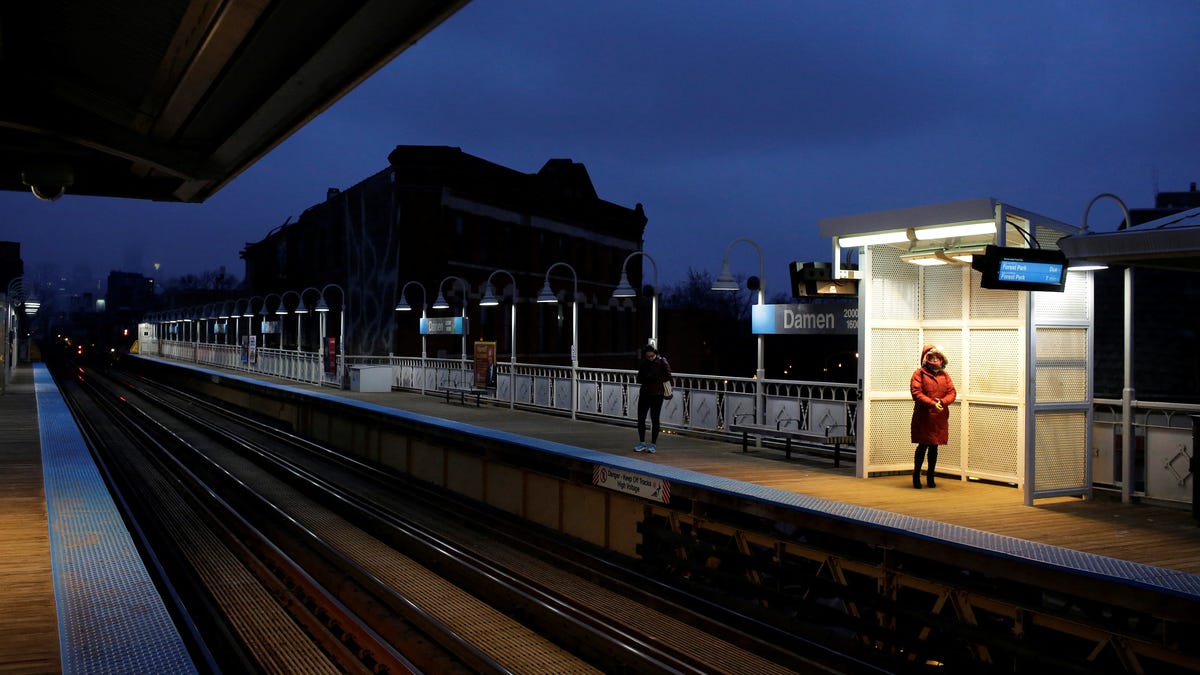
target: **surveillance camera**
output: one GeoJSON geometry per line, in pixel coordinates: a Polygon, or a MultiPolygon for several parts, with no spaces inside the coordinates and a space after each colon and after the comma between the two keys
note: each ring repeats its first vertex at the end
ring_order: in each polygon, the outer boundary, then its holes
{"type": "Polygon", "coordinates": [[[31,167],[21,172],[22,183],[30,187],[34,196],[43,201],[54,201],[63,195],[67,187],[73,184],[73,172],[69,166],[62,165],[44,166],[31,167]]]}

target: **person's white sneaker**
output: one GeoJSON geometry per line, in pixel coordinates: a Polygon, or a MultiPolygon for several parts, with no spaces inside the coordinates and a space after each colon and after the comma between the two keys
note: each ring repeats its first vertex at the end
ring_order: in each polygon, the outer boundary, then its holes
{"type": "Polygon", "coordinates": [[[640,442],[633,447],[635,452],[643,452],[648,448],[644,442],[640,442]]]}
{"type": "Polygon", "coordinates": [[[650,454],[654,454],[656,451],[656,446],[655,444],[651,444],[646,448],[646,452],[650,454]]]}

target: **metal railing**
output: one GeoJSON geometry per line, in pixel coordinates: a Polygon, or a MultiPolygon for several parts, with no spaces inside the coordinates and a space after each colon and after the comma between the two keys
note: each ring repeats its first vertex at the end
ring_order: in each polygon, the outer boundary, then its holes
{"type": "MultiPolygon", "coordinates": [[[[355,367],[382,366],[391,368],[391,388],[424,393],[474,386],[474,361],[396,356],[339,356],[335,375],[326,373],[321,353],[259,348],[252,355],[234,345],[147,339],[138,346],[143,354],[255,373],[318,386],[349,387],[351,379],[343,375],[355,367]]],[[[571,414],[574,399],[576,416],[622,424],[636,423],[636,404],[640,390],[634,370],[579,368],[565,366],[500,362],[495,365],[495,382],[484,398],[516,408],[571,414]],[[572,396],[572,387],[577,387],[577,396],[572,396]]],[[[739,437],[726,429],[735,420],[756,419],[756,379],[675,372],[675,396],[664,403],[661,420],[664,429],[731,438],[739,437]]],[[[856,424],[857,390],[852,384],[766,380],[764,384],[766,420],[773,424],[837,435],[853,435],[856,424]]]]}
{"type": "MultiPolygon", "coordinates": [[[[349,387],[348,369],[358,366],[389,366],[393,389],[426,393],[452,388],[468,388],[474,385],[474,362],[451,359],[387,356],[339,357],[334,374],[326,373],[321,353],[259,348],[253,361],[237,346],[169,340],[150,340],[141,345],[143,353],[185,361],[250,372],[318,386],[349,387]]],[[[516,408],[569,414],[574,399],[576,416],[622,424],[635,423],[638,390],[635,370],[578,368],[574,379],[570,366],[496,363],[494,384],[484,398],[516,408]]],[[[1135,453],[1133,486],[1136,496],[1167,503],[1191,503],[1192,415],[1200,415],[1200,404],[1134,402],[1135,453]]],[[[664,404],[662,416],[663,429],[734,439],[737,435],[727,430],[731,423],[756,419],[756,379],[675,373],[676,396],[664,404]]],[[[858,393],[853,384],[781,380],[765,380],[765,419],[768,426],[779,426],[833,435],[855,435],[858,393]]],[[[1124,479],[1121,472],[1121,400],[1095,399],[1093,430],[1093,484],[1099,487],[1121,487],[1124,479]]]]}

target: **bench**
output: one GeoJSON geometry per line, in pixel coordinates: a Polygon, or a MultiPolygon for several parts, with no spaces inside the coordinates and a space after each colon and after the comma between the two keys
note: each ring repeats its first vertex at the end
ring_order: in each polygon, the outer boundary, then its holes
{"type": "Polygon", "coordinates": [[[833,435],[796,429],[783,428],[781,425],[771,426],[748,423],[735,423],[728,426],[729,431],[742,433],[742,453],[748,452],[748,439],[751,434],[776,438],[781,438],[785,440],[785,457],[791,460],[792,443],[793,439],[803,441],[834,445],[834,468],[840,467],[841,449],[842,444],[850,445],[855,443],[855,437],[847,435],[833,435]]]}
{"type": "Polygon", "coordinates": [[[458,394],[461,404],[466,405],[466,396],[474,396],[478,408],[481,404],[481,397],[490,393],[489,389],[484,389],[472,387],[458,387],[449,386],[439,388],[439,390],[444,392],[446,397],[446,402],[450,404],[452,394],[458,394]]]}

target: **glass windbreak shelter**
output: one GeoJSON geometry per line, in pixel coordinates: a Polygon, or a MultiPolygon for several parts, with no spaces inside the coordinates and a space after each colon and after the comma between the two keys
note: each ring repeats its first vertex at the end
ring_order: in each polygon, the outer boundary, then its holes
{"type": "Polygon", "coordinates": [[[858,422],[859,478],[912,471],[914,446],[909,439],[913,403],[908,387],[924,344],[937,344],[946,354],[959,397],[951,409],[949,443],[940,449],[938,473],[1021,486],[1027,505],[1037,498],[1066,495],[1091,495],[1091,477],[1092,367],[1093,313],[1091,272],[1063,271],[1063,284],[1046,284],[1047,291],[984,287],[985,276],[971,266],[976,257],[989,253],[988,246],[1012,249],[1055,251],[1059,239],[1077,231],[1072,226],[988,198],[820,220],[820,234],[834,239],[835,277],[859,279],[859,379],[863,394],[858,422]]]}

